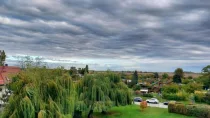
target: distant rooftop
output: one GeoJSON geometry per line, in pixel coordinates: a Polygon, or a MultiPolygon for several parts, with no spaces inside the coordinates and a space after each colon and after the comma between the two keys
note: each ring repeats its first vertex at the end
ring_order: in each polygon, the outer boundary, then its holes
{"type": "Polygon", "coordinates": [[[4,85],[8,80],[9,82],[9,77],[8,79],[9,75],[14,74],[16,74],[22,70],[18,67],[12,66],[0,66],[0,85],[4,85]]]}

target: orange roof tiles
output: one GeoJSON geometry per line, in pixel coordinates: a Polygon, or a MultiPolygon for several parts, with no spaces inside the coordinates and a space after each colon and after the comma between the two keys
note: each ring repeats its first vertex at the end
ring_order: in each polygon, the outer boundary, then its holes
{"type": "Polygon", "coordinates": [[[9,76],[9,75],[13,74],[16,74],[21,71],[19,67],[9,66],[0,66],[0,85],[4,85],[7,80],[9,76]]]}

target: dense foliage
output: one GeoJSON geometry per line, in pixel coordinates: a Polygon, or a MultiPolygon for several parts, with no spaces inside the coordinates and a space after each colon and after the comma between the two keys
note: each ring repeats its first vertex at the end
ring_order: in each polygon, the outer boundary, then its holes
{"type": "Polygon", "coordinates": [[[199,105],[186,105],[179,103],[169,103],[168,108],[169,113],[174,113],[181,114],[189,116],[193,116],[201,118],[210,118],[210,108],[209,106],[199,105]]]}
{"type": "Polygon", "coordinates": [[[173,82],[178,83],[182,83],[182,78],[184,77],[184,73],[182,69],[183,68],[177,68],[174,73],[173,80],[173,82]]]}
{"type": "Polygon", "coordinates": [[[174,73],[174,75],[177,75],[181,77],[182,79],[184,76],[184,72],[182,68],[177,68],[174,73]]]}
{"type": "Polygon", "coordinates": [[[9,87],[13,92],[13,95],[10,97],[9,102],[4,111],[4,118],[33,118],[37,117],[42,118],[55,118],[68,117],[72,117],[74,110],[75,96],[75,92],[73,83],[70,76],[69,77],[68,73],[65,73],[63,69],[58,69],[50,70],[43,68],[33,68],[29,69],[29,68],[20,73],[12,79],[12,81],[9,87]]]}
{"type": "Polygon", "coordinates": [[[209,92],[195,91],[194,95],[195,97],[195,101],[198,102],[210,104],[210,92],[209,92]]]}
{"type": "Polygon", "coordinates": [[[207,66],[202,69],[202,71],[203,73],[201,77],[197,79],[198,82],[202,82],[204,85],[205,90],[206,89],[210,88],[210,65],[207,66]]]}
{"type": "Polygon", "coordinates": [[[183,87],[186,92],[190,93],[194,93],[195,91],[202,90],[203,89],[203,85],[199,83],[196,83],[192,82],[194,83],[189,83],[184,86],[183,87]]]}
{"type": "Polygon", "coordinates": [[[166,93],[177,93],[179,90],[179,85],[175,84],[169,84],[171,85],[167,85],[163,86],[162,91],[164,91],[166,93]]]}
{"type": "Polygon", "coordinates": [[[166,79],[170,76],[166,73],[165,73],[162,75],[162,79],[166,79]]]}
{"type": "Polygon", "coordinates": [[[176,75],[176,73],[173,77],[173,82],[176,83],[182,83],[182,79],[180,75],[176,75]]]}
{"type": "Polygon", "coordinates": [[[163,98],[168,100],[172,100],[183,101],[187,100],[189,98],[189,94],[184,91],[180,91],[174,94],[172,93],[163,93],[163,98]]]}
{"type": "Polygon", "coordinates": [[[159,75],[156,71],[154,74],[154,78],[157,78],[155,79],[159,78],[159,75]]]}
{"type": "Polygon", "coordinates": [[[132,87],[138,83],[138,72],[136,71],[134,71],[132,78],[132,80],[130,84],[130,87],[132,87]]]}
{"type": "Polygon", "coordinates": [[[107,110],[113,106],[126,105],[131,104],[131,93],[127,86],[122,82],[120,76],[117,75],[110,72],[106,72],[108,73],[94,74],[85,75],[84,77],[81,81],[77,83],[77,91],[79,99],[79,100],[76,105],[76,109],[77,113],[82,113],[77,111],[88,111],[88,117],[92,117],[93,110],[94,111],[96,111],[106,113],[107,110]]]}
{"type": "Polygon", "coordinates": [[[172,85],[167,85],[163,86],[162,91],[163,91],[163,95],[162,93],[164,99],[173,100],[187,100],[189,96],[189,95],[186,91],[181,88],[182,87],[176,84],[170,84],[172,85]]]}

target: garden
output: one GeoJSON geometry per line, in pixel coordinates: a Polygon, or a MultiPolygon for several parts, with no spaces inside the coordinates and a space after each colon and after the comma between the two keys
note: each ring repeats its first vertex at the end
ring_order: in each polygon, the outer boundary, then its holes
{"type": "Polygon", "coordinates": [[[114,107],[105,115],[98,113],[94,113],[94,118],[130,118],[128,117],[133,118],[140,118],[138,117],[147,118],[195,118],[193,117],[187,116],[173,113],[169,113],[167,109],[159,108],[147,107],[143,112],[138,105],[127,105],[129,106],[115,107],[114,107]]]}

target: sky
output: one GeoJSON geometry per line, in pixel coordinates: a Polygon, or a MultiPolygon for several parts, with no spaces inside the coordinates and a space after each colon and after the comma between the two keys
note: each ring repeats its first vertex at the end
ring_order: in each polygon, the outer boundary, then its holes
{"type": "Polygon", "coordinates": [[[16,57],[27,55],[35,57],[38,56],[44,58],[50,67],[63,66],[68,69],[70,66],[83,67],[88,63],[90,70],[106,70],[108,69],[117,71],[126,70],[151,71],[156,72],[172,72],[179,67],[184,69],[184,71],[200,72],[203,67],[210,64],[210,0],[119,0],[32,0],[0,0],[0,50],[5,50],[7,57],[7,63],[10,65],[15,65],[17,61],[16,57]]]}

